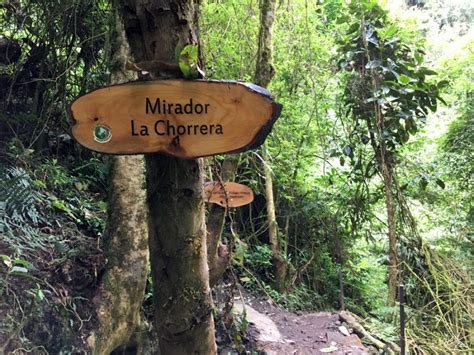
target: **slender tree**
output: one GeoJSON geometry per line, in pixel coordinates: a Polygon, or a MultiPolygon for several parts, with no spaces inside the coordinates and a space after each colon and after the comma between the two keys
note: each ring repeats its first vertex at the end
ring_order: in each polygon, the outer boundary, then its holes
{"type": "MultiPolygon", "coordinates": [[[[203,170],[202,159],[181,159],[150,153],[146,158],[147,195],[149,206],[149,242],[154,292],[155,316],[155,323],[159,336],[160,350],[162,354],[210,354],[216,353],[212,307],[207,260],[203,198],[202,200],[203,170]]],[[[148,62],[151,76],[156,79],[180,77],[176,55],[187,44],[199,45],[198,30],[199,0],[172,0],[151,2],[147,0],[123,0],[121,8],[127,35],[136,64],[139,68],[142,62],[148,62]]]]}
{"type": "MultiPolygon", "coordinates": [[[[98,322],[98,328],[89,338],[88,342],[95,354],[108,354],[118,347],[125,345],[129,341],[140,322],[140,308],[142,304],[145,289],[148,266],[148,254],[147,210],[145,196],[144,160],[142,155],[135,156],[115,156],[110,158],[111,166],[110,177],[111,175],[107,228],[105,235],[106,242],[104,248],[107,259],[106,270],[94,300],[99,306],[97,312],[98,322]]],[[[115,12],[115,30],[113,54],[111,64],[111,83],[116,84],[134,79],[133,73],[125,69],[130,50],[125,35],[122,22],[115,12]]]]}
{"type": "MultiPolygon", "coordinates": [[[[231,256],[231,252],[227,245],[222,244],[221,240],[227,209],[216,204],[212,204],[209,209],[209,212],[207,220],[207,246],[210,283],[211,287],[215,285],[223,275],[229,264],[231,256]]],[[[221,174],[220,179],[222,183],[234,180],[239,161],[238,156],[227,155],[222,163],[221,174]]]]}
{"type": "Polygon", "coordinates": [[[440,85],[427,77],[437,74],[423,65],[423,51],[415,45],[407,43],[399,38],[398,28],[390,22],[385,11],[376,3],[368,1],[354,1],[349,4],[349,33],[342,48],[345,58],[341,63],[343,68],[352,74],[348,77],[345,99],[350,115],[354,121],[354,129],[351,134],[353,142],[344,148],[343,153],[349,157],[355,171],[365,178],[372,178],[377,172],[380,176],[383,184],[387,221],[389,266],[388,271],[388,302],[391,306],[395,303],[400,270],[398,253],[401,239],[400,231],[406,222],[401,214],[403,207],[397,194],[402,195],[396,181],[396,168],[399,147],[406,143],[424,122],[429,111],[436,111],[440,85]],[[369,143],[372,150],[372,156],[369,162],[362,162],[365,150],[364,146],[369,143]]]}
{"type": "MultiPolygon", "coordinates": [[[[256,69],[254,75],[254,81],[258,86],[267,87],[275,73],[272,63],[272,30],[275,17],[276,5],[275,1],[263,0],[260,3],[260,24],[258,41],[258,48],[256,69]]],[[[230,252],[226,245],[220,244],[227,209],[217,205],[212,205],[210,209],[207,222],[208,240],[208,258],[209,264],[211,285],[214,285],[222,275],[227,267],[230,259],[230,252]]],[[[276,218],[275,206],[273,194],[273,185],[272,172],[268,164],[269,158],[264,147],[263,147],[263,164],[265,180],[265,186],[267,202],[267,220],[269,237],[273,261],[276,277],[276,286],[279,290],[283,290],[285,282],[287,270],[287,264],[281,254],[279,246],[277,234],[278,228],[276,218]]],[[[221,177],[222,182],[234,180],[238,165],[238,159],[232,156],[227,156],[222,164],[221,177]]]]}
{"type": "MultiPolygon", "coordinates": [[[[278,238],[278,229],[273,191],[273,183],[272,172],[269,165],[269,158],[265,146],[262,149],[262,156],[265,180],[267,219],[269,242],[272,253],[272,259],[275,275],[275,287],[282,292],[285,288],[288,265],[281,253],[278,238]]],[[[254,79],[256,84],[266,88],[276,72],[272,64],[272,30],[275,17],[276,7],[276,2],[273,0],[260,0],[260,20],[259,39],[256,69],[254,79]]]]}

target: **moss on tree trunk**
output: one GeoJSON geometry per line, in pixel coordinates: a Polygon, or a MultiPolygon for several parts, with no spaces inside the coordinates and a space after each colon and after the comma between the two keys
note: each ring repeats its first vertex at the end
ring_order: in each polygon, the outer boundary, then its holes
{"type": "MultiPolygon", "coordinates": [[[[97,328],[89,338],[88,342],[95,354],[108,354],[116,348],[127,344],[140,322],[140,310],[145,290],[148,265],[148,244],[146,196],[145,191],[144,162],[143,156],[111,156],[110,189],[108,205],[108,217],[104,248],[107,261],[106,269],[94,301],[98,305],[97,314],[98,321],[97,328]]],[[[111,83],[115,84],[134,79],[124,69],[129,56],[129,48],[120,19],[116,15],[116,30],[111,72],[111,83]]]]}
{"type": "Polygon", "coordinates": [[[186,160],[156,155],[151,155],[146,158],[147,163],[148,195],[150,206],[150,248],[154,289],[156,325],[160,340],[160,349],[163,354],[211,354],[215,352],[214,329],[212,314],[212,303],[209,285],[202,193],[202,160],[186,160]]]}
{"type": "MultiPolygon", "coordinates": [[[[262,150],[263,165],[265,181],[267,219],[269,242],[272,253],[272,262],[275,275],[275,287],[280,291],[284,291],[286,287],[288,264],[282,255],[278,240],[278,229],[273,192],[273,182],[272,173],[268,164],[269,158],[265,146],[262,150]]],[[[260,86],[267,87],[275,73],[272,63],[272,29],[275,18],[276,6],[275,0],[260,0],[260,20],[259,39],[257,61],[255,75],[255,83],[260,86]]]]}
{"type": "MultiPolygon", "coordinates": [[[[212,288],[220,279],[229,265],[231,252],[228,246],[220,243],[227,212],[227,208],[222,207],[217,204],[211,204],[207,220],[207,247],[210,284],[212,288]]],[[[227,155],[222,163],[221,174],[221,181],[223,183],[234,180],[239,160],[238,156],[232,155],[227,155]]]]}
{"type": "MultiPolygon", "coordinates": [[[[212,354],[216,352],[206,248],[206,236],[202,195],[203,182],[202,160],[181,159],[155,154],[148,154],[146,158],[147,178],[147,190],[149,210],[149,243],[154,291],[155,319],[162,354],[212,354]]],[[[199,1],[168,1],[124,0],[121,7],[127,35],[136,62],[167,63],[171,65],[158,65],[151,75],[155,78],[174,78],[180,76],[173,68],[177,67],[176,53],[187,44],[199,44],[197,26],[199,1]]]]}

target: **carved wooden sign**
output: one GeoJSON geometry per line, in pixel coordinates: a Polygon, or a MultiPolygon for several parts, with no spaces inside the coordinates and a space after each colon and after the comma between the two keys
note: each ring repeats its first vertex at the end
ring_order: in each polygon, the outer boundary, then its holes
{"type": "Polygon", "coordinates": [[[70,112],[73,118],[72,135],[84,147],[98,152],[116,154],[134,154],[158,152],[182,158],[193,158],[218,154],[243,151],[255,148],[262,144],[280,113],[282,106],[274,101],[267,90],[256,85],[234,81],[186,80],[160,80],[135,82],[101,88],[79,97],[70,106],[70,112]]]}
{"type": "Polygon", "coordinates": [[[209,182],[205,184],[203,192],[203,197],[205,201],[211,203],[215,203],[223,207],[239,207],[250,203],[253,201],[254,197],[253,191],[248,187],[244,185],[233,182],[225,182],[223,187],[220,182],[209,182]]]}

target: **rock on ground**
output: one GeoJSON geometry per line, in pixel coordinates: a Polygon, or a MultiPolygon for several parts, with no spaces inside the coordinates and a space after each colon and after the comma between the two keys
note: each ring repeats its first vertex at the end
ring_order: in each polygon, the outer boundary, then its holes
{"type": "Polygon", "coordinates": [[[242,313],[245,308],[247,320],[250,324],[250,334],[254,339],[259,349],[270,355],[283,355],[292,354],[299,355],[332,354],[360,355],[373,353],[370,349],[366,348],[356,334],[352,334],[350,328],[342,324],[337,313],[321,312],[298,315],[279,308],[267,300],[258,300],[248,294],[243,300],[239,298],[235,300],[234,308],[237,313],[242,313]]]}

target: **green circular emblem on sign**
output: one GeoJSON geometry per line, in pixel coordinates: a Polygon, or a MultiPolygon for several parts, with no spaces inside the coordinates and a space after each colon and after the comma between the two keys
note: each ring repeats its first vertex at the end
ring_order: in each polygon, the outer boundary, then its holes
{"type": "Polygon", "coordinates": [[[95,141],[96,141],[100,143],[104,143],[109,142],[112,136],[111,130],[108,126],[101,124],[99,124],[94,128],[93,133],[94,137],[95,141]]]}

